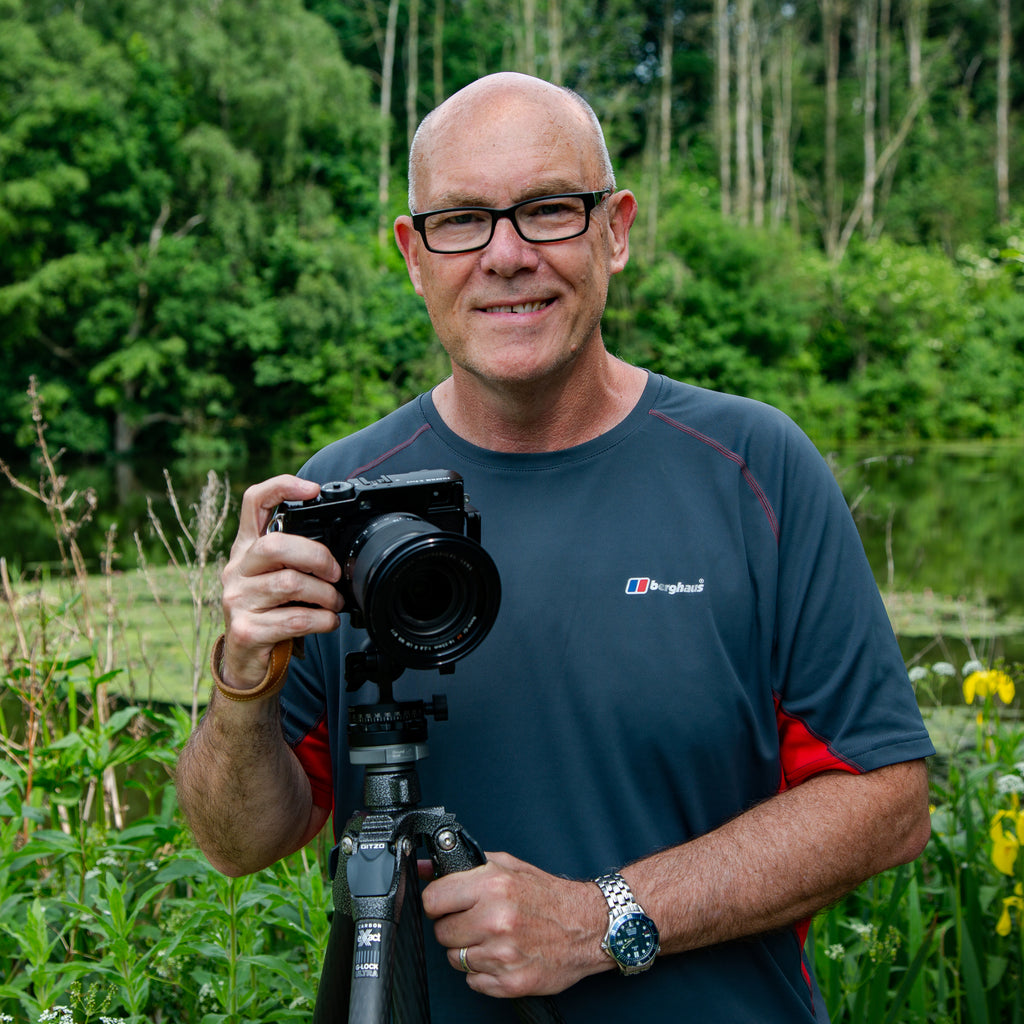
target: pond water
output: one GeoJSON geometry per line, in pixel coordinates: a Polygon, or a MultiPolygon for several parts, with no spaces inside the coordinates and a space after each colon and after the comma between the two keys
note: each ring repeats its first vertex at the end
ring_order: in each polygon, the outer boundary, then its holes
{"type": "MultiPolygon", "coordinates": [[[[954,650],[966,650],[963,633],[970,637],[979,652],[1024,662],[1024,443],[895,451],[879,454],[845,449],[834,457],[836,472],[853,512],[876,578],[883,593],[915,594],[928,598],[921,605],[933,607],[944,598],[947,611],[957,602],[961,635],[949,635],[954,650]]],[[[908,660],[930,645],[935,635],[920,625],[900,635],[908,660]]]]}
{"type": "MultiPolygon", "coordinates": [[[[965,657],[973,640],[984,654],[1024,662],[1024,443],[888,450],[842,449],[828,454],[854,515],[882,593],[924,595],[926,605],[934,598],[960,599],[966,618],[947,631],[949,657],[965,657]],[[987,617],[977,614],[980,604],[987,608],[987,617]]],[[[92,565],[98,568],[107,526],[118,523],[119,569],[131,569],[138,563],[132,533],[138,529],[149,554],[159,561],[161,548],[147,526],[147,495],[164,523],[171,526],[173,517],[160,467],[92,466],[70,473],[72,487],[97,489],[98,509],[94,520],[82,527],[81,544],[92,565]]],[[[28,572],[57,561],[60,555],[44,508],[0,480],[0,553],[14,568],[28,572]]],[[[934,649],[934,634],[913,615],[906,615],[901,639],[907,659],[938,660],[943,651],[934,649]]],[[[174,471],[175,490],[184,509],[197,500],[206,472],[174,471]]],[[[263,467],[231,471],[231,485],[237,497],[249,482],[288,467],[263,467]]]]}

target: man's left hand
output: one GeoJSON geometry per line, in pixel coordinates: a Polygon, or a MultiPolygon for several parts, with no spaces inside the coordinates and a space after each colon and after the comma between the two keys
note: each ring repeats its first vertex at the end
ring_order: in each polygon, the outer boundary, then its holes
{"type": "Polygon", "coordinates": [[[422,892],[424,913],[433,921],[436,939],[447,948],[449,964],[458,971],[468,971],[467,982],[472,989],[490,996],[509,998],[558,994],[586,976],[614,966],[599,946],[607,926],[607,907],[597,887],[589,882],[574,881],[554,876],[505,853],[487,853],[487,863],[471,870],[452,873],[430,882],[422,892]]]}

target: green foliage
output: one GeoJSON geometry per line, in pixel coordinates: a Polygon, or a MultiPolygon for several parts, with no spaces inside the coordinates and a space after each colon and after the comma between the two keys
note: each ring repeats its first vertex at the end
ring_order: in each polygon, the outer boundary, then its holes
{"type": "MultiPolygon", "coordinates": [[[[757,41],[763,47],[766,133],[780,98],[773,93],[780,37],[793,38],[793,192],[785,225],[744,227],[719,213],[716,143],[711,133],[714,43],[709,12],[618,0],[543,0],[532,23],[493,0],[419,6],[419,35],[400,5],[390,127],[379,117],[387,4],[289,0],[226,0],[212,5],[134,0],[50,5],[2,0],[0,12],[0,450],[26,436],[24,388],[36,374],[54,439],[90,456],[171,453],[221,466],[267,451],[298,462],[314,447],[386,413],[445,374],[445,362],[393,247],[378,250],[376,224],[400,210],[408,127],[440,98],[482,74],[508,68],[555,75],[588,97],[603,121],[622,185],[635,188],[642,205],[631,266],[614,284],[607,321],[608,340],[623,356],[706,386],[747,394],[780,405],[818,439],[1020,437],[1024,371],[1021,212],[997,229],[991,151],[995,112],[992,12],[962,5],[931,12],[922,43],[929,98],[879,182],[874,219],[855,232],[841,264],[826,264],[820,252],[825,221],[840,221],[823,198],[824,148],[823,51],[818,7],[778,11],[755,5],[757,41]],[[664,83],[672,120],[667,166],[654,182],[664,83]],[[661,65],[663,32],[672,25],[672,78],[661,65]],[[377,177],[384,169],[396,180],[382,210],[377,177]],[[385,127],[392,141],[388,168],[377,165],[385,127]],[[655,203],[656,232],[640,226],[655,203]]],[[[836,201],[848,217],[863,175],[863,101],[854,18],[841,28],[836,201]]],[[[890,26],[885,107],[879,96],[878,143],[891,138],[910,99],[910,57],[897,8],[890,26]]],[[[1011,130],[1011,168],[1022,166],[1021,134],[1011,130]]],[[[1011,108],[1017,110],[1024,81],[1012,74],[1011,108]]]]}
{"type": "Polygon", "coordinates": [[[1020,998],[1024,977],[1024,900],[1020,900],[1024,860],[1017,855],[1021,795],[1024,791],[1024,732],[1020,725],[1020,687],[1024,679],[1024,667],[987,669],[974,660],[959,670],[945,661],[913,671],[921,701],[930,711],[929,726],[939,752],[932,765],[932,836],[923,856],[915,863],[880,875],[822,914],[815,921],[813,950],[817,976],[835,1024],[934,1024],[941,1021],[976,1023],[1020,1021],[1024,1012],[1020,998]],[[973,707],[932,707],[934,690],[953,680],[973,707]],[[1001,847],[995,836],[1005,828],[1007,843],[1001,847]]]}

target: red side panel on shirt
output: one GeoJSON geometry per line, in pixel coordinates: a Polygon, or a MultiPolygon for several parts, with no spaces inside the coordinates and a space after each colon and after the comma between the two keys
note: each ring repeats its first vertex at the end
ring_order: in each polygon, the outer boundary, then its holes
{"type": "Polygon", "coordinates": [[[311,787],[314,804],[329,810],[333,809],[333,791],[330,752],[327,724],[322,718],[313,730],[307,734],[293,749],[309,779],[311,787]]]}
{"type": "MultiPolygon", "coordinates": [[[[838,756],[823,737],[818,736],[803,720],[783,710],[777,693],[774,697],[780,748],[781,774],[779,792],[792,788],[816,774],[826,771],[839,770],[857,774],[861,773],[861,768],[838,756]]],[[[794,928],[800,950],[804,949],[811,922],[807,919],[796,924],[794,928]]],[[[807,959],[804,955],[801,966],[805,981],[813,992],[807,959]]]]}
{"type": "Polygon", "coordinates": [[[842,758],[834,752],[826,740],[817,734],[801,719],[783,710],[779,696],[775,695],[774,699],[780,744],[781,776],[779,788],[780,792],[797,785],[813,775],[826,771],[839,770],[857,774],[862,770],[855,764],[842,758]]]}

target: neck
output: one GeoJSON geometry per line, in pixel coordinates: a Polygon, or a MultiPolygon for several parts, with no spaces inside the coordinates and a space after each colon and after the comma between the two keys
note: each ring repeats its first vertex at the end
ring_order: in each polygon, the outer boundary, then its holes
{"type": "Polygon", "coordinates": [[[434,390],[433,399],[439,415],[455,433],[479,447],[506,452],[538,452],[562,450],[586,442],[612,429],[631,412],[643,391],[647,378],[646,371],[618,360],[603,349],[592,367],[577,366],[563,378],[517,385],[486,383],[455,366],[452,375],[434,390]]]}

